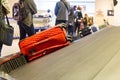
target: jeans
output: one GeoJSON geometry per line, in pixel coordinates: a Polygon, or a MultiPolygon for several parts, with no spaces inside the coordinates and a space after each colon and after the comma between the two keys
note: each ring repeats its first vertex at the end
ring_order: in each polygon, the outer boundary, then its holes
{"type": "Polygon", "coordinates": [[[28,35],[28,37],[34,35],[35,33],[34,27],[32,23],[31,26],[28,26],[26,25],[22,22],[18,22],[20,33],[20,40],[21,40],[27,37],[28,35]]]}
{"type": "Polygon", "coordinates": [[[74,26],[72,25],[68,25],[67,30],[68,32],[68,36],[69,35],[73,36],[74,28],[74,26]]]}
{"type": "Polygon", "coordinates": [[[82,23],[78,22],[75,22],[75,31],[74,31],[76,34],[76,31],[78,36],[80,29],[80,24],[82,23]]]}
{"type": "Polygon", "coordinates": [[[65,20],[56,20],[55,25],[62,23],[67,23],[67,21],[65,20]]]}
{"type": "Polygon", "coordinates": [[[0,44],[0,55],[1,57],[1,52],[3,44],[1,42],[0,44]]]}

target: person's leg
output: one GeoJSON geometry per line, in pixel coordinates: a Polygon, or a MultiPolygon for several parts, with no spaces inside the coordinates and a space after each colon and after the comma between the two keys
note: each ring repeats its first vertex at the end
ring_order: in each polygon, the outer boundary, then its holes
{"type": "Polygon", "coordinates": [[[74,30],[74,26],[72,24],[71,26],[71,34],[73,37],[74,30]]]}
{"type": "Polygon", "coordinates": [[[56,20],[55,25],[59,24],[60,22],[60,20],[56,20]]]}
{"type": "Polygon", "coordinates": [[[76,37],[77,34],[77,30],[78,24],[79,23],[75,22],[75,26],[74,31],[76,37]]]}
{"type": "Polygon", "coordinates": [[[67,30],[68,35],[70,35],[70,25],[68,23],[67,30]]]}
{"type": "Polygon", "coordinates": [[[25,27],[26,33],[27,31],[28,36],[31,36],[35,34],[35,32],[33,24],[32,23],[30,27],[26,25],[24,25],[25,27]]]}
{"type": "Polygon", "coordinates": [[[67,21],[65,20],[56,20],[55,26],[56,25],[62,23],[66,23],[67,25],[67,21]]]}
{"type": "Polygon", "coordinates": [[[70,23],[70,25],[68,25],[67,32],[68,30],[68,35],[71,35],[72,37],[73,33],[73,27],[70,23]]]}
{"type": "Polygon", "coordinates": [[[1,42],[0,44],[0,55],[1,57],[1,53],[3,44],[1,42]]]}
{"type": "Polygon", "coordinates": [[[35,34],[35,32],[34,25],[32,23],[28,30],[28,36],[31,36],[35,34]]]}
{"type": "Polygon", "coordinates": [[[24,39],[25,37],[26,39],[26,31],[24,27],[24,24],[21,22],[19,22],[18,25],[19,25],[20,35],[20,40],[24,39]]]}
{"type": "Polygon", "coordinates": [[[78,28],[77,31],[77,35],[79,35],[80,27],[80,23],[78,23],[77,28],[78,28]]]}

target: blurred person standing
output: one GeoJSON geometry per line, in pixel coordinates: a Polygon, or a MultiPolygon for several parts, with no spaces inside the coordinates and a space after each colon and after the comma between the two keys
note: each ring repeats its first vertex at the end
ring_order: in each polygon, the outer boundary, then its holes
{"type": "Polygon", "coordinates": [[[75,25],[75,34],[77,31],[77,36],[79,33],[80,28],[82,17],[83,19],[82,10],[81,12],[82,8],[79,6],[78,6],[76,11],[75,11],[74,15],[75,21],[74,19],[75,25]]]}
{"type": "Polygon", "coordinates": [[[73,36],[74,26],[74,7],[72,6],[71,5],[70,10],[68,20],[68,29],[67,27],[68,35],[69,35],[73,36]]]}
{"type": "Polygon", "coordinates": [[[89,17],[87,13],[85,13],[84,15],[84,19],[83,17],[84,21],[83,22],[85,27],[89,26],[88,25],[88,23],[89,17]]]}
{"type": "Polygon", "coordinates": [[[25,15],[28,15],[25,17],[26,18],[20,21],[18,21],[19,28],[20,32],[20,40],[21,40],[27,37],[28,34],[28,37],[35,34],[33,22],[33,14],[36,14],[37,12],[37,8],[35,3],[34,0],[19,0],[19,2],[21,6],[22,8],[22,6],[25,7],[26,13],[25,15]]]}
{"type": "Polygon", "coordinates": [[[56,16],[56,20],[55,25],[59,24],[60,23],[67,23],[68,22],[68,18],[70,7],[69,1],[68,3],[66,0],[61,0],[57,2],[55,8],[54,12],[56,16]]]}
{"type": "MultiPolygon", "coordinates": [[[[7,5],[6,0],[0,0],[0,27],[4,25],[5,23],[5,15],[6,15],[11,12],[8,10],[10,10],[7,5]]],[[[1,52],[3,44],[3,43],[0,42],[0,55],[1,57],[1,52]]]]}

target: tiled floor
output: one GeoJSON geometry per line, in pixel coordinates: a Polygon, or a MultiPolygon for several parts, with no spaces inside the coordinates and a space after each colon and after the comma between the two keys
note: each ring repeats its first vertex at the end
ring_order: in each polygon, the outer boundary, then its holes
{"type": "Polygon", "coordinates": [[[9,46],[3,45],[3,48],[1,53],[2,57],[7,55],[15,53],[21,51],[19,49],[18,42],[19,44],[19,40],[18,39],[14,39],[13,42],[12,46],[9,46]]]}
{"type": "MultiPolygon", "coordinates": [[[[1,57],[11,54],[15,53],[19,51],[20,51],[19,48],[18,44],[19,40],[17,39],[16,38],[13,42],[13,45],[12,46],[8,46],[4,45],[1,53],[1,57]]],[[[19,29],[17,24],[15,20],[11,19],[10,20],[11,25],[14,27],[14,37],[18,37],[19,35],[19,29]]],[[[46,24],[40,23],[38,25],[38,21],[35,21],[35,18],[34,21],[34,26],[38,27],[43,26],[50,24],[51,24],[52,27],[52,22],[46,24]]]]}

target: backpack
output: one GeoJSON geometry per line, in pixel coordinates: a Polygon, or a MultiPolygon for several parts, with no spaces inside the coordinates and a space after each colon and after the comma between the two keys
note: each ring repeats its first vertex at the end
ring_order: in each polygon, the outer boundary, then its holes
{"type": "Polygon", "coordinates": [[[14,3],[12,10],[12,15],[14,20],[19,21],[20,21],[24,20],[27,16],[26,8],[25,8],[24,4],[20,3],[22,4],[18,3],[14,3]]]}
{"type": "Polygon", "coordinates": [[[82,17],[82,13],[80,11],[76,11],[75,14],[75,18],[76,20],[80,20],[82,17]]]}

